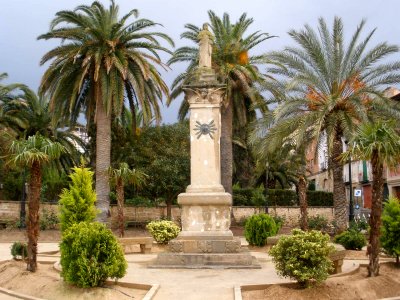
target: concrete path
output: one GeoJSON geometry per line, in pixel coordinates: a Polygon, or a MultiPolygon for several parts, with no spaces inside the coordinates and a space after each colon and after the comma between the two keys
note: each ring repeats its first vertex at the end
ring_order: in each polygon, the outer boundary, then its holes
{"type": "MultiPolygon", "coordinates": [[[[145,284],[160,284],[160,288],[153,299],[158,300],[182,299],[183,300],[234,300],[234,287],[241,285],[286,282],[289,280],[280,278],[276,273],[270,257],[267,253],[259,252],[251,252],[258,260],[262,267],[261,269],[244,270],[236,269],[196,269],[192,270],[180,269],[150,269],[146,267],[156,258],[157,254],[135,254],[125,255],[128,262],[128,272],[126,276],[120,280],[124,281],[145,284]]],[[[3,260],[11,259],[10,250],[11,243],[0,243],[0,261],[3,260]]],[[[58,249],[58,243],[39,243],[39,252],[53,251],[58,249]]],[[[344,273],[357,267],[360,261],[345,261],[343,267],[344,273]]],[[[59,259],[52,255],[40,255],[38,261],[50,261],[59,259]]]]}

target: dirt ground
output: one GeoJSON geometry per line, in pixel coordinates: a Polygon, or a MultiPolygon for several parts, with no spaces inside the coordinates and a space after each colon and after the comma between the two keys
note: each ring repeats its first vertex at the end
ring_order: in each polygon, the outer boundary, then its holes
{"type": "Polygon", "coordinates": [[[147,291],[123,287],[116,285],[107,285],[101,288],[93,288],[81,289],[70,285],[66,283],[60,278],[60,274],[54,269],[52,265],[46,264],[39,264],[37,272],[33,273],[26,271],[26,263],[14,261],[6,261],[0,263],[0,286],[21,293],[41,298],[66,300],[75,299],[79,300],[94,299],[102,299],[106,300],[117,299],[142,299],[147,291]]]}
{"type": "Polygon", "coordinates": [[[361,299],[368,300],[399,296],[400,294],[400,268],[396,267],[394,263],[386,263],[381,265],[380,270],[380,276],[372,278],[367,278],[367,270],[365,267],[360,269],[356,274],[340,277],[327,278],[329,279],[320,285],[315,287],[303,289],[296,283],[288,284],[281,284],[271,285],[267,288],[263,290],[247,291],[242,292],[243,300],[260,300],[265,299],[272,300],[276,299],[297,300],[319,300],[323,299],[352,300],[361,299]]]}

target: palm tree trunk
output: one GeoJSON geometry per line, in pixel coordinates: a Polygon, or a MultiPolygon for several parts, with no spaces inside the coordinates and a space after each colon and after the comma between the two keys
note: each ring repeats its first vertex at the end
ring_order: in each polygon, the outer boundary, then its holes
{"type": "Polygon", "coordinates": [[[30,176],[28,202],[28,206],[29,212],[27,225],[28,247],[28,260],[27,271],[35,272],[37,268],[37,244],[39,232],[39,216],[40,194],[42,180],[41,167],[39,162],[35,161],[32,166],[30,171],[30,176]]]}
{"type": "Polygon", "coordinates": [[[124,237],[124,230],[125,226],[124,221],[124,187],[123,182],[121,178],[118,178],[116,186],[117,199],[118,209],[118,221],[119,235],[121,238],[124,237]]]}
{"type": "Polygon", "coordinates": [[[229,104],[226,108],[222,107],[221,114],[221,142],[220,146],[221,160],[221,182],[226,192],[232,194],[232,164],[233,160],[232,141],[232,124],[233,116],[232,99],[229,104]]]}
{"type": "Polygon", "coordinates": [[[100,212],[97,218],[98,221],[106,224],[110,215],[109,209],[110,205],[109,197],[110,189],[108,177],[108,170],[110,166],[111,142],[111,117],[107,114],[104,106],[101,101],[101,100],[97,101],[96,114],[96,122],[97,126],[96,135],[96,172],[95,170],[96,182],[95,186],[96,188],[97,200],[96,205],[100,212]]]}
{"type": "Polygon", "coordinates": [[[341,134],[335,133],[333,144],[332,155],[330,161],[332,169],[333,175],[333,202],[335,211],[334,213],[335,219],[337,223],[338,229],[337,227],[338,232],[342,232],[346,230],[348,221],[348,215],[346,195],[345,189],[345,185],[343,179],[343,165],[341,161],[340,156],[343,151],[343,146],[341,138],[341,134]]]}
{"type": "Polygon", "coordinates": [[[307,193],[306,195],[307,186],[305,177],[302,175],[299,176],[298,189],[298,194],[300,209],[300,226],[303,231],[308,230],[307,213],[307,193]]]}
{"type": "Polygon", "coordinates": [[[383,177],[383,164],[379,162],[378,152],[375,149],[372,154],[371,161],[373,179],[372,186],[372,202],[370,220],[370,233],[368,249],[367,253],[369,256],[368,277],[374,277],[379,275],[379,264],[380,242],[381,214],[382,216],[383,189],[384,184],[383,177]]]}

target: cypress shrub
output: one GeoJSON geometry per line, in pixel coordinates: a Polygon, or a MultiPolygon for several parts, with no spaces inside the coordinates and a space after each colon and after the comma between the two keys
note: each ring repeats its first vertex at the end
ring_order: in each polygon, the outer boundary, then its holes
{"type": "Polygon", "coordinates": [[[261,246],[265,246],[267,237],[275,235],[279,229],[274,220],[274,218],[269,215],[263,213],[261,214],[254,215],[247,219],[245,225],[244,234],[246,239],[250,245],[261,246]]]}
{"type": "Polygon", "coordinates": [[[69,189],[65,189],[63,190],[59,201],[61,214],[60,218],[61,224],[61,231],[63,232],[75,223],[84,222],[93,222],[97,213],[96,207],[95,209],[96,194],[93,188],[93,172],[87,168],[81,167],[76,167],[72,169],[74,172],[69,176],[73,182],[69,185],[69,189]]]}

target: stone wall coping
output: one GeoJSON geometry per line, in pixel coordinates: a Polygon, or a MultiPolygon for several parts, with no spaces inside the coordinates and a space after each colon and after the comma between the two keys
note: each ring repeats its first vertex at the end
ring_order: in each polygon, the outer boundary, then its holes
{"type": "MultiPolygon", "coordinates": [[[[126,204],[123,206],[127,207],[148,208],[165,208],[166,206],[167,205],[149,206],[136,206],[132,204],[126,204]]],[[[300,206],[268,206],[269,209],[284,208],[300,208],[300,206]]],[[[234,208],[258,208],[256,209],[262,208],[266,208],[263,206],[231,206],[234,208]]],[[[0,200],[0,203],[19,203],[19,204],[23,201],[5,200],[0,200]]],[[[306,208],[327,208],[332,209],[335,207],[331,206],[309,206],[306,208]]],[[[50,205],[58,205],[58,203],[56,202],[41,202],[41,204],[50,205]]],[[[177,205],[173,205],[170,207],[174,208],[178,208],[181,206],[177,205]]],[[[118,204],[112,204],[109,206],[114,207],[118,206],[116,205],[118,204]]],[[[26,204],[29,202],[25,200],[26,204]]]]}

